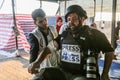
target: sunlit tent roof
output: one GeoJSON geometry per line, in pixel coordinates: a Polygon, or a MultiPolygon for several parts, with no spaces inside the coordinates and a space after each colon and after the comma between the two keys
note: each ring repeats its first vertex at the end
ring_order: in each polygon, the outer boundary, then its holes
{"type": "Polygon", "coordinates": [[[46,1],[53,2],[64,1],[71,1],[69,0],[38,0],[41,1],[46,1]]]}

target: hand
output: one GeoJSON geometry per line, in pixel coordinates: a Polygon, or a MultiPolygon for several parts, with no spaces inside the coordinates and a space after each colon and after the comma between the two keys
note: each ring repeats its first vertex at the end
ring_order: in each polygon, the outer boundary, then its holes
{"type": "Polygon", "coordinates": [[[31,63],[28,67],[28,72],[32,74],[34,74],[38,73],[39,65],[36,63],[35,62],[31,63]]]}
{"type": "Polygon", "coordinates": [[[110,80],[109,75],[107,74],[102,74],[101,76],[101,80],[110,80]]]}

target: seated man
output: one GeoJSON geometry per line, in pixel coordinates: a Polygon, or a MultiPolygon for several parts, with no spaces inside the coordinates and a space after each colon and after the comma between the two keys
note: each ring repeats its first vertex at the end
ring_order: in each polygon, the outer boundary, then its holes
{"type": "MultiPolygon", "coordinates": [[[[67,8],[67,12],[65,16],[65,19],[67,23],[67,18],[70,18],[70,22],[69,23],[71,26],[66,29],[66,30],[62,32],[62,34],[55,39],[54,39],[53,43],[55,48],[61,50],[60,55],[60,62],[57,69],[59,69],[59,73],[63,74],[61,75],[60,75],[56,73],[50,74],[50,71],[43,73],[42,77],[48,80],[62,80],[58,78],[58,76],[65,77],[65,79],[63,80],[100,80],[100,76],[98,66],[98,55],[100,52],[101,50],[104,54],[105,52],[105,60],[103,70],[101,77],[102,80],[110,80],[109,75],[109,69],[111,65],[114,55],[113,53],[114,51],[111,45],[105,35],[105,34],[96,29],[90,27],[86,25],[83,25],[84,21],[82,21],[84,17],[84,12],[83,8],[77,5],[72,5],[67,8]],[[92,62],[93,60],[94,64],[95,65],[88,65],[88,63],[92,62]],[[47,73],[52,77],[48,79],[48,76],[47,76],[43,74],[47,74],[47,73]],[[92,69],[88,66],[94,66],[92,69]],[[89,72],[89,70],[93,70],[93,72],[89,72]],[[89,58],[90,60],[90,61],[88,60],[89,58]],[[55,74],[55,76],[52,75],[55,74]]],[[[28,69],[30,73],[34,73],[34,70],[35,66],[41,64],[42,60],[48,55],[51,53],[51,49],[50,47],[46,47],[42,54],[32,65],[34,67],[28,69]],[[42,57],[43,56],[45,57],[42,57]]]]}

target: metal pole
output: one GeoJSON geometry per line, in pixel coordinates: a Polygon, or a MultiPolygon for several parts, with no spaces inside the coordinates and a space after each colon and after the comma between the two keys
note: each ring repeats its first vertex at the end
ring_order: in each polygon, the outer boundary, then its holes
{"type": "Polygon", "coordinates": [[[12,0],[12,8],[13,18],[13,22],[14,24],[13,29],[15,36],[16,49],[16,56],[20,56],[18,52],[18,40],[17,36],[19,35],[19,31],[17,29],[16,20],[15,15],[14,4],[14,0],[12,0]]]}
{"type": "Polygon", "coordinates": [[[40,0],[40,8],[42,8],[42,0],[40,0]]]}
{"type": "Polygon", "coordinates": [[[102,20],[102,16],[103,6],[103,0],[101,0],[101,13],[100,17],[101,21],[100,20],[100,24],[102,20]]]}
{"type": "Polygon", "coordinates": [[[94,18],[93,22],[95,22],[95,18],[96,10],[96,0],[94,0],[94,18]]]}
{"type": "Polygon", "coordinates": [[[57,14],[61,16],[60,7],[60,1],[58,1],[59,6],[58,7],[57,11],[56,12],[56,16],[57,14]]]}
{"type": "Polygon", "coordinates": [[[59,15],[61,15],[61,13],[60,8],[61,10],[60,4],[60,0],[59,3],[58,1],[59,5],[58,12],[59,10],[59,15]]]}
{"type": "Polygon", "coordinates": [[[0,10],[2,8],[5,1],[6,0],[3,0],[0,6],[0,10]]]}
{"type": "Polygon", "coordinates": [[[64,0],[65,2],[64,14],[66,13],[66,0],[64,0]]]}
{"type": "Polygon", "coordinates": [[[116,8],[117,0],[113,0],[112,13],[112,23],[111,36],[111,43],[114,49],[115,49],[115,42],[116,44],[115,39],[115,28],[116,16],[116,8]]]}

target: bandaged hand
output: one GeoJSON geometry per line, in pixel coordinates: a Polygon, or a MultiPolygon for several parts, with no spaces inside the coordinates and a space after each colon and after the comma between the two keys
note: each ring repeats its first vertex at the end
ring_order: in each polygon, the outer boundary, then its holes
{"type": "Polygon", "coordinates": [[[39,72],[39,64],[36,63],[36,62],[32,62],[34,63],[29,64],[28,68],[28,72],[32,74],[35,74],[39,72]]]}

